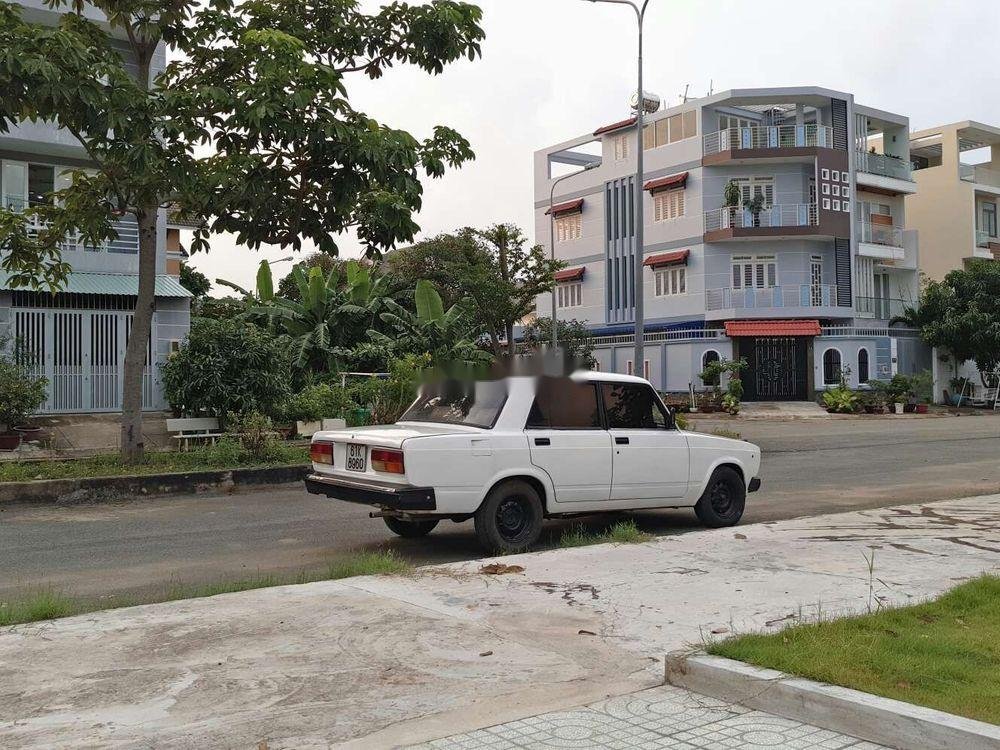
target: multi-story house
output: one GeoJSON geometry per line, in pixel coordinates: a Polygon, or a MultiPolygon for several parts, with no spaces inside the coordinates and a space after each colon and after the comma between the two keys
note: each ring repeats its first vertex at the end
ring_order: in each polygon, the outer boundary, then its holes
{"type": "MultiPolygon", "coordinates": [[[[913,333],[888,323],[918,291],[918,233],[905,230],[905,197],[916,190],[909,164],[908,118],[856,104],[851,94],[814,87],[732,90],[679,105],[650,115],[643,136],[646,167],[644,185],[635,184],[635,119],[624,120],[535,153],[536,237],[548,240],[550,214],[556,229],[555,256],[569,265],[557,275],[558,318],[583,320],[593,330],[600,369],[645,375],[661,390],[679,392],[703,387],[698,375],[709,360],[745,357],[750,367],[743,375],[747,400],[808,400],[846,375],[852,384],[930,368],[930,356],[913,333]],[[631,361],[634,329],[634,263],[644,266],[645,360],[639,368],[631,361]],[[636,255],[633,200],[644,200],[645,246],[641,259],[636,255]],[[587,164],[592,168],[561,181],[550,213],[549,193],[558,172],[587,164]],[[886,153],[871,153],[869,142],[878,138],[886,153]]],[[[540,296],[536,308],[545,315],[552,302],[540,296]]]]}
{"type": "MultiPolygon", "coordinates": [[[[0,271],[0,337],[20,341],[36,372],[48,377],[48,397],[42,409],[43,413],[106,412],[120,411],[125,348],[138,288],[138,234],[136,220],[127,216],[116,223],[117,239],[95,248],[68,237],[62,248],[62,257],[73,269],[63,290],[55,294],[13,288],[6,274],[0,271]]],[[[93,167],[80,143],[66,131],[46,122],[23,122],[0,134],[0,193],[5,206],[17,210],[53,199],[51,194],[65,187],[71,178],[68,171],[93,167]]],[[[143,396],[144,408],[161,410],[164,406],[159,367],[179,340],[186,336],[190,323],[190,293],[178,283],[179,265],[175,258],[168,259],[167,236],[175,236],[181,227],[173,225],[168,229],[166,211],[160,216],[157,246],[156,308],[148,351],[143,396]]],[[[48,8],[43,0],[21,0],[25,17],[39,23],[57,24],[59,13],[48,8]]],[[[154,72],[165,65],[165,52],[161,47],[154,64],[154,72]]],[[[99,22],[103,17],[88,5],[85,12],[99,22]]]]}
{"type": "Polygon", "coordinates": [[[968,121],[915,132],[910,137],[910,152],[918,191],[906,199],[907,226],[919,230],[923,248],[920,267],[930,278],[941,279],[948,271],[960,268],[970,259],[1000,260],[1000,232],[998,228],[998,204],[1000,200],[1000,128],[968,121]],[[988,151],[991,160],[975,164],[962,163],[962,154],[988,151]]]}

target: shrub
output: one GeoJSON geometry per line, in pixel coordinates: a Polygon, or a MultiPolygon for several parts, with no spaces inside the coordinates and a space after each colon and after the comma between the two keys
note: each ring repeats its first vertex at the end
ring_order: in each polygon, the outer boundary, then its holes
{"type": "Polygon", "coordinates": [[[305,422],[316,421],[325,418],[332,418],[341,417],[358,406],[350,396],[347,390],[340,386],[323,383],[315,385],[307,386],[290,398],[282,410],[283,418],[292,421],[301,421],[305,422]]]}
{"type": "Polygon", "coordinates": [[[6,341],[0,339],[0,429],[13,427],[24,424],[27,420],[45,401],[47,378],[34,376],[20,362],[16,351],[12,351],[6,341]]]}
{"type": "Polygon", "coordinates": [[[268,415],[277,414],[278,407],[287,401],[289,394],[290,367],[285,349],[273,335],[251,324],[236,320],[195,319],[185,344],[163,364],[163,377],[167,399],[174,410],[183,413],[223,417],[229,413],[259,412],[268,415]]]}
{"type": "Polygon", "coordinates": [[[398,420],[416,397],[422,371],[429,365],[430,359],[428,355],[408,355],[392,362],[390,378],[371,378],[356,382],[349,390],[350,397],[359,406],[370,409],[372,422],[376,424],[391,424],[398,420]]]}
{"type": "Polygon", "coordinates": [[[838,386],[823,393],[822,397],[824,404],[829,411],[835,413],[854,413],[856,410],[858,398],[850,389],[838,386]]]}

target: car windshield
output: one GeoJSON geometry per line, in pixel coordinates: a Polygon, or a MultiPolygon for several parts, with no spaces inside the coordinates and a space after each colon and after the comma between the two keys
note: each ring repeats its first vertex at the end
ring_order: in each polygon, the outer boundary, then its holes
{"type": "Polygon", "coordinates": [[[493,427],[506,400],[507,388],[504,380],[470,382],[453,380],[446,380],[425,385],[414,404],[403,414],[399,421],[427,422],[464,425],[487,428],[493,427]]]}

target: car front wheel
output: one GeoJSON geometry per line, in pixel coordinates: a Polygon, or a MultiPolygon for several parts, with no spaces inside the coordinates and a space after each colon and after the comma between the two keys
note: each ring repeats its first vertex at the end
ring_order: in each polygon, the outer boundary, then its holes
{"type": "Polygon", "coordinates": [[[474,517],[475,528],[480,544],[490,552],[513,552],[523,550],[535,543],[540,536],[543,518],[542,503],[536,490],[529,483],[519,480],[512,480],[498,485],[489,493],[474,517]]]}
{"type": "Polygon", "coordinates": [[[704,492],[695,507],[695,511],[700,521],[706,526],[713,528],[737,525],[745,511],[746,487],[740,474],[730,467],[723,466],[716,469],[713,473],[704,492]]]}
{"type": "Polygon", "coordinates": [[[399,518],[386,516],[383,519],[387,527],[394,533],[403,538],[419,538],[427,535],[437,526],[439,521],[436,519],[420,520],[410,520],[399,518]]]}

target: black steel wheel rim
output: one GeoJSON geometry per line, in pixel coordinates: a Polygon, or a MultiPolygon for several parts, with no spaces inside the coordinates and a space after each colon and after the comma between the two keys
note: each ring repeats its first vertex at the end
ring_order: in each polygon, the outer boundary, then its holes
{"type": "Polygon", "coordinates": [[[516,540],[530,524],[530,514],[527,502],[521,496],[511,496],[501,501],[497,508],[496,515],[497,528],[501,536],[506,540],[516,540]]]}
{"type": "Polygon", "coordinates": [[[720,481],[715,483],[712,489],[710,497],[711,508],[719,515],[726,515],[731,511],[734,500],[733,494],[727,482],[720,481]]]}

